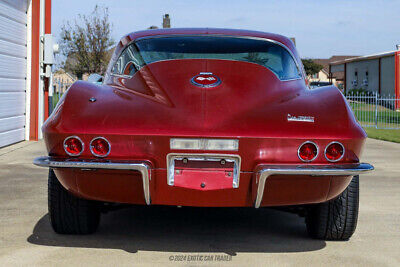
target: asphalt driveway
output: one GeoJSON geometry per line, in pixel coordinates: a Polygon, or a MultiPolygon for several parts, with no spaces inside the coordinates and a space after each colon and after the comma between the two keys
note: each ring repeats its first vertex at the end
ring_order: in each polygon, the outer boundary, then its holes
{"type": "Polygon", "coordinates": [[[304,219],[292,214],[268,209],[209,209],[153,207],[123,209],[103,215],[99,231],[93,235],[85,236],[64,236],[55,234],[51,229],[47,213],[47,170],[32,165],[32,158],[45,154],[44,144],[40,142],[26,142],[0,149],[0,265],[108,265],[148,265],[195,265],[260,266],[272,265],[393,266],[400,266],[400,144],[368,139],[364,154],[363,161],[372,163],[377,168],[375,172],[361,176],[361,197],[358,227],[352,239],[347,242],[328,242],[309,239],[306,233],[304,219]]]}

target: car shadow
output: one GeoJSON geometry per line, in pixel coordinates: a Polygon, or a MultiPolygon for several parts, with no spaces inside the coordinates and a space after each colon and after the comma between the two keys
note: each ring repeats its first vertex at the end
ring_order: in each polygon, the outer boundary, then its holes
{"type": "Polygon", "coordinates": [[[233,256],[240,252],[268,252],[272,253],[312,251],[322,249],[327,245],[324,241],[310,239],[307,235],[304,220],[297,215],[270,209],[230,208],[184,208],[153,206],[151,207],[131,207],[107,213],[102,215],[100,226],[95,234],[82,236],[62,235],[54,233],[50,226],[48,214],[44,215],[35,225],[32,235],[28,237],[27,241],[34,244],[46,246],[91,248],[104,248],[119,249],[133,253],[139,250],[145,251],[184,252],[211,252],[226,253],[233,256]]]}

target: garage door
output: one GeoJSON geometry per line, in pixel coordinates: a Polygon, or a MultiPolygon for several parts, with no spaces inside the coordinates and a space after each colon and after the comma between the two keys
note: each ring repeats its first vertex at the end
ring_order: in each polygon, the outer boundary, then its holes
{"type": "Polygon", "coordinates": [[[26,1],[12,0],[14,1],[0,0],[0,147],[2,147],[25,139],[25,106],[26,96],[25,92],[26,76],[26,59],[27,51],[26,46],[27,16],[23,5],[26,5],[26,1]]]}

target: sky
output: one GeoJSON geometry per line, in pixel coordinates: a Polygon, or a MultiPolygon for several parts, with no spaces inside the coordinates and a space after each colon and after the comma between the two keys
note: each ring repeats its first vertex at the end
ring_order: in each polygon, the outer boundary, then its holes
{"type": "Polygon", "coordinates": [[[117,41],[126,34],[131,32],[145,29],[152,25],[161,26],[163,13],[170,14],[172,27],[206,27],[229,28],[255,30],[276,33],[295,38],[298,51],[303,58],[328,58],[333,55],[365,55],[395,50],[395,45],[400,43],[400,0],[383,0],[379,1],[365,0],[321,0],[317,1],[305,0],[213,0],[112,0],[52,0],[52,20],[53,34],[58,40],[61,26],[67,21],[75,19],[78,14],[89,14],[94,8],[96,4],[109,8],[110,20],[113,25],[113,38],[117,41]]]}

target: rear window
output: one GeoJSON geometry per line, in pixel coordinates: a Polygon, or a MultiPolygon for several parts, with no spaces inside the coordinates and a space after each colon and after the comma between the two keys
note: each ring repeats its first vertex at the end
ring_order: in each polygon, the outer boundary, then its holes
{"type": "Polygon", "coordinates": [[[290,53],[282,46],[271,41],[241,37],[213,36],[175,36],[171,37],[158,37],[139,40],[129,45],[123,52],[112,69],[112,73],[131,76],[142,67],[145,65],[160,61],[184,59],[213,59],[243,61],[257,64],[267,68],[273,72],[280,80],[296,79],[301,77],[301,73],[290,53]]]}

